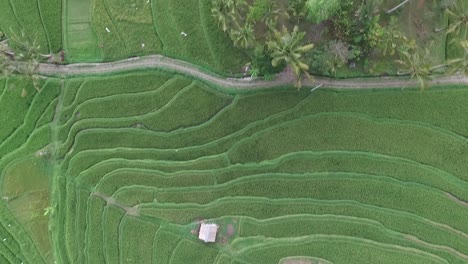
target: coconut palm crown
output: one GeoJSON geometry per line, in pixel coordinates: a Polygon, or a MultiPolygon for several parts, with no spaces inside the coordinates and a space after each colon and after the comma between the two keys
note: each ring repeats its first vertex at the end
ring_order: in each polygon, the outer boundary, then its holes
{"type": "Polygon", "coordinates": [[[313,48],[314,44],[311,43],[306,45],[302,45],[302,41],[305,35],[305,32],[299,32],[298,26],[295,26],[292,32],[289,32],[285,27],[280,31],[275,31],[272,39],[268,43],[268,47],[271,52],[272,62],[272,66],[277,66],[283,62],[284,62],[291,67],[297,79],[296,85],[299,89],[301,86],[302,75],[306,75],[309,78],[311,78],[308,72],[309,66],[301,60],[302,56],[313,48]]]}

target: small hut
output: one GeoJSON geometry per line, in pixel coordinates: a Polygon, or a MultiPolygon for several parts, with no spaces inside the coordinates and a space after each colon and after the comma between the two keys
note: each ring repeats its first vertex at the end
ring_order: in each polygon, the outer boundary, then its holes
{"type": "Polygon", "coordinates": [[[218,229],[219,228],[218,225],[214,224],[210,224],[202,223],[200,228],[199,235],[199,239],[205,242],[206,243],[211,243],[215,242],[218,229]]]}

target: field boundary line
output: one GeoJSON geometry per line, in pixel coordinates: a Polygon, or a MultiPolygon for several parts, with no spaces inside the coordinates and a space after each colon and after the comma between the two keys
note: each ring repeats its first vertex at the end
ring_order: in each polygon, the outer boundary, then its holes
{"type": "Polygon", "coordinates": [[[56,99],[51,100],[44,110],[43,112],[36,122],[35,127],[34,125],[34,129],[37,129],[38,128],[38,124],[40,120],[44,118],[45,114],[46,114],[48,109],[56,103],[58,104],[58,98],[54,98],[56,99]]]}
{"type": "MultiPolygon", "coordinates": [[[[97,163],[95,163],[91,166],[86,169],[82,170],[76,177],[76,178],[80,178],[83,174],[84,175],[90,171],[98,169],[101,166],[103,166],[107,164],[122,164],[126,166],[130,165],[126,163],[134,163],[132,162],[141,163],[146,163],[144,162],[159,164],[163,163],[167,163],[168,162],[162,160],[146,159],[128,159],[116,157],[112,157],[114,158],[110,158],[102,160],[97,163]]],[[[165,175],[168,174],[181,174],[189,172],[193,172],[208,171],[206,170],[182,170],[175,172],[169,172],[160,170],[152,169],[152,171],[156,171],[160,173],[165,175]]],[[[186,161],[179,161],[179,163],[184,163],[188,162],[190,163],[194,163],[194,160],[190,160],[186,161]]],[[[216,168],[218,169],[207,169],[210,170],[218,170],[221,168],[216,168]]],[[[135,168],[133,167],[125,167],[128,168],[135,168]]],[[[178,161],[174,161],[175,164],[178,161]]],[[[199,160],[201,159],[197,159],[195,160],[199,160]]],[[[201,158],[204,159],[206,158],[201,158]]]]}
{"type": "MultiPolygon", "coordinates": [[[[90,260],[90,236],[92,236],[91,233],[90,229],[92,228],[91,226],[93,214],[89,213],[92,212],[91,208],[93,208],[92,205],[93,196],[89,195],[86,200],[86,228],[84,232],[84,241],[85,241],[82,248],[80,248],[82,251],[84,255],[84,262],[82,263],[90,263],[89,258],[90,260]]],[[[103,218],[102,217],[102,211],[99,211],[100,213],[99,217],[103,218]]],[[[99,202],[103,202],[102,201],[98,199],[99,202]]],[[[102,221],[100,223],[102,226],[102,221]]]]}
{"type": "MultiPolygon", "coordinates": [[[[64,259],[69,262],[71,261],[68,250],[67,245],[62,245],[65,247],[65,251],[61,253],[61,246],[56,244],[60,244],[60,240],[64,240],[65,239],[60,237],[60,231],[65,233],[66,229],[65,224],[66,211],[64,217],[61,221],[57,216],[55,217],[51,216],[48,221],[54,224],[54,225],[63,221],[63,226],[58,228],[61,230],[58,232],[54,232],[53,236],[51,236],[52,250],[53,255],[54,253],[54,258],[62,260],[64,259]]],[[[65,86],[65,82],[62,78],[60,81],[60,89],[59,93],[57,97],[58,101],[53,113],[52,121],[48,124],[46,124],[50,130],[50,142],[53,146],[58,140],[58,134],[56,130],[63,104],[63,97],[65,86]]],[[[59,173],[57,168],[58,164],[55,162],[50,184],[51,188],[50,192],[51,194],[51,204],[57,207],[62,208],[60,204],[61,200],[58,201],[53,199],[61,198],[59,187],[60,186],[59,179],[59,173]]],[[[67,199],[67,189],[61,191],[64,192],[65,202],[67,199]]],[[[52,155],[53,157],[57,157],[57,152],[54,148],[52,155]]],[[[64,207],[67,208],[68,204],[64,207]]]]}
{"type": "MultiPolygon", "coordinates": [[[[220,115],[229,110],[229,108],[233,106],[237,100],[235,96],[231,103],[227,105],[208,120],[206,122],[191,126],[187,127],[179,128],[174,130],[168,131],[162,131],[148,130],[157,133],[165,134],[178,133],[182,133],[187,130],[194,130],[199,128],[203,129],[203,127],[211,124],[220,115]]],[[[117,118],[98,118],[96,117],[81,119],[73,123],[69,128],[70,132],[76,125],[88,122],[100,122],[100,124],[105,124],[103,123],[114,121],[112,120],[118,119],[123,122],[128,121],[132,121],[132,118],[139,118],[147,115],[154,114],[158,109],[144,114],[134,116],[130,116],[117,118]]],[[[95,99],[106,98],[112,96],[118,96],[117,95],[112,95],[105,97],[94,98],[81,102],[76,108],[83,104],[87,102],[95,99]]],[[[68,119],[65,123],[60,126],[60,129],[64,128],[72,122],[68,119]]],[[[138,93],[130,93],[124,95],[132,95],[138,93]]],[[[64,143],[66,143],[69,137],[67,136],[64,143]]],[[[118,94],[119,96],[124,94],[118,94]]],[[[177,92],[180,93],[181,91],[177,92]]]]}
{"type": "Polygon", "coordinates": [[[4,82],[3,89],[1,93],[0,94],[0,101],[1,103],[4,94],[5,94],[8,87],[7,85],[8,81],[8,78],[4,78],[5,81],[4,82]]]}
{"type": "MultiPolygon", "coordinates": [[[[16,21],[18,25],[21,29],[23,32],[25,29],[24,27],[18,18],[17,13],[11,1],[12,0],[8,0],[9,4],[14,16],[16,21]]],[[[26,37],[30,42],[31,40],[28,34],[26,34],[26,37]]]]}
{"type": "MultiPolygon", "coordinates": [[[[122,93],[117,93],[108,95],[104,95],[99,97],[94,97],[86,99],[80,102],[77,102],[77,98],[83,86],[89,80],[85,79],[84,80],[77,89],[77,92],[76,92],[72,103],[64,107],[63,111],[76,110],[84,104],[86,104],[91,101],[93,102],[105,99],[110,97],[129,96],[134,96],[145,93],[155,92],[160,90],[163,86],[168,85],[169,82],[175,80],[173,79],[177,79],[177,76],[173,76],[175,77],[169,78],[157,88],[152,90],[142,91],[138,92],[122,93]]],[[[61,128],[59,129],[65,128],[73,121],[69,119],[58,127],[61,128]]],[[[94,118],[87,118],[88,119],[81,119],[77,122],[84,120],[89,120],[94,118]]],[[[106,119],[104,118],[95,118],[96,119],[106,119]]]]}
{"type": "Polygon", "coordinates": [[[106,10],[106,12],[109,18],[116,30],[120,40],[121,40],[125,48],[125,52],[127,56],[128,54],[128,48],[127,44],[125,40],[122,36],[121,31],[118,26],[118,25],[114,19],[109,8],[107,0],[102,0],[103,2],[103,4],[106,10]]]}
{"type": "MultiPolygon", "coordinates": [[[[65,199],[65,203],[64,208],[65,212],[63,216],[64,220],[64,225],[68,226],[69,223],[70,223],[71,228],[73,228],[73,232],[66,232],[64,235],[66,240],[76,237],[74,233],[77,229],[76,217],[73,216],[76,214],[76,208],[75,210],[71,210],[71,206],[75,206],[75,203],[78,199],[76,193],[77,193],[76,188],[74,183],[66,183],[66,185],[65,189],[69,189],[69,188],[73,190],[73,196],[69,199],[70,195],[68,194],[72,192],[67,190],[67,191],[65,199]],[[70,188],[69,185],[74,185],[70,188]],[[71,201],[74,201],[72,205],[71,201]],[[73,225],[71,225],[72,222],[73,225]]],[[[71,263],[76,262],[78,257],[78,253],[74,254],[73,253],[69,243],[68,242],[65,246],[67,257],[68,255],[71,263]]],[[[68,227],[64,228],[68,231],[68,227]]]]}
{"type": "Polygon", "coordinates": [[[38,9],[39,16],[43,30],[44,30],[44,34],[47,41],[47,46],[50,54],[51,52],[52,54],[51,43],[51,42],[47,31],[45,26],[43,17],[39,1],[42,1],[40,0],[36,0],[36,4],[38,9]]]}
{"type": "MultiPolygon", "coordinates": [[[[26,126],[28,122],[27,121],[31,120],[30,115],[35,112],[31,109],[35,106],[37,107],[38,106],[36,105],[41,103],[36,102],[41,99],[36,99],[38,98],[40,93],[36,92],[33,99],[30,104],[22,122],[18,127],[16,127],[14,131],[4,139],[3,140],[0,144],[0,149],[10,142],[12,138],[13,138],[19,133],[21,133],[21,130],[26,126]]],[[[33,131],[36,129],[38,121],[39,121],[43,114],[40,115],[35,121],[33,131]]],[[[57,100],[58,96],[56,98],[47,104],[43,111],[43,113],[44,113],[46,109],[50,106],[53,101],[57,100]]],[[[47,82],[46,84],[42,87],[46,86],[47,82]]]]}
{"type": "MultiPolygon", "coordinates": [[[[35,92],[34,95],[34,96],[29,105],[27,110],[24,114],[21,124],[18,124],[18,126],[14,128],[14,130],[9,134],[5,136],[0,143],[0,150],[10,139],[12,137],[16,134],[18,130],[22,129],[24,126],[27,120],[28,115],[30,115],[32,111],[31,110],[32,106],[35,104],[38,99],[37,98],[39,93],[35,92]]],[[[4,91],[7,89],[6,86],[4,91]]],[[[0,159],[1,161],[1,156],[0,159]]],[[[1,96],[0,98],[1,100],[1,96]]]]}
{"type": "MultiPolygon", "coordinates": [[[[104,226],[103,236],[104,245],[103,246],[104,260],[105,258],[106,263],[113,263],[109,261],[109,256],[108,252],[111,252],[112,250],[109,245],[106,241],[108,240],[109,233],[104,232],[109,230],[105,227],[104,226]]],[[[117,243],[116,254],[117,258],[120,258],[120,241],[119,236],[120,228],[121,224],[125,217],[125,212],[118,220],[117,240],[113,242],[117,243]]],[[[119,207],[106,205],[104,209],[103,213],[101,217],[108,220],[104,221],[102,222],[104,223],[108,223],[109,215],[109,211],[111,208],[115,208],[120,209],[118,208],[119,207]]]]}
{"type": "Polygon", "coordinates": [[[356,113],[352,112],[320,112],[318,113],[310,114],[297,117],[293,119],[292,118],[287,121],[275,124],[263,129],[256,131],[249,136],[243,138],[231,146],[232,147],[228,150],[228,154],[233,151],[243,143],[247,142],[253,138],[259,138],[264,134],[272,131],[279,128],[283,127],[283,128],[306,120],[315,119],[334,117],[352,117],[352,118],[364,120],[368,122],[379,124],[393,124],[398,123],[401,125],[420,128],[421,129],[425,129],[433,133],[437,133],[454,139],[457,141],[465,142],[468,140],[466,138],[454,132],[446,132],[446,129],[431,125],[421,125],[426,123],[418,121],[405,120],[388,118],[376,118],[372,117],[370,118],[363,114],[356,115],[356,113]]]}
{"type": "Polygon", "coordinates": [[[195,0],[198,1],[198,14],[200,21],[200,22],[204,37],[205,40],[211,55],[212,61],[213,59],[213,64],[217,65],[219,68],[220,64],[220,60],[217,60],[217,56],[215,55],[213,50],[212,41],[210,41],[208,36],[206,27],[204,23],[206,21],[201,17],[203,17],[201,5],[202,5],[202,0],[195,0]]]}
{"type": "MultiPolygon", "coordinates": [[[[167,195],[181,193],[191,193],[211,192],[228,190],[242,185],[264,180],[273,180],[280,182],[290,182],[301,181],[305,179],[312,181],[323,179],[329,179],[330,174],[333,174],[332,181],[358,181],[381,182],[386,182],[399,187],[410,188],[427,191],[449,199],[452,197],[447,197],[445,191],[438,188],[421,183],[405,181],[391,176],[380,174],[375,174],[355,172],[349,172],[337,171],[335,172],[291,173],[259,173],[241,177],[231,181],[214,186],[208,185],[173,187],[158,188],[159,190],[159,194],[165,194],[167,195]]],[[[264,197],[266,196],[243,195],[231,197],[264,197]]],[[[192,202],[178,202],[169,201],[172,203],[194,203],[192,202]]],[[[460,206],[464,206],[461,203],[456,203],[460,206]]],[[[113,177],[111,175],[105,178],[113,177]]],[[[164,204],[168,202],[160,202],[164,204]]]]}
{"type": "Polygon", "coordinates": [[[157,263],[159,261],[155,261],[156,252],[155,248],[157,236],[161,231],[163,227],[161,225],[156,231],[153,238],[152,245],[152,261],[153,263],[157,263]]]}
{"type": "Polygon", "coordinates": [[[177,243],[172,249],[171,251],[171,255],[169,259],[169,262],[166,264],[173,264],[172,261],[175,255],[176,251],[180,245],[181,245],[184,240],[185,239],[181,237],[177,243]]]}
{"type": "MultiPolygon", "coordinates": [[[[128,218],[126,214],[124,214],[122,218],[121,218],[119,222],[117,239],[118,247],[118,254],[119,262],[121,263],[125,263],[123,260],[123,248],[121,241],[121,237],[123,233],[123,227],[128,218]]],[[[122,209],[122,208],[117,207],[117,208],[122,209]]]]}
{"type": "Polygon", "coordinates": [[[222,197],[205,204],[186,203],[172,204],[152,203],[146,204],[142,204],[139,206],[142,210],[151,208],[164,211],[165,210],[172,210],[176,208],[181,210],[190,209],[202,209],[236,203],[241,202],[257,203],[275,205],[286,205],[307,203],[333,205],[343,205],[372,210],[377,210],[391,214],[397,214],[401,216],[413,219],[453,233],[457,235],[468,239],[468,234],[446,224],[434,221],[414,213],[378,206],[353,200],[321,200],[313,198],[296,198],[292,199],[288,198],[273,199],[265,197],[251,197],[239,196],[237,197],[222,197]]]}
{"type": "MultiPolygon", "coordinates": [[[[149,112],[142,114],[130,116],[118,117],[98,117],[84,118],[74,122],[70,130],[72,129],[74,125],[80,121],[130,121],[135,120],[140,118],[144,118],[153,114],[155,114],[159,111],[162,111],[162,108],[167,108],[167,104],[176,99],[175,97],[181,96],[178,93],[182,93],[187,90],[194,86],[194,82],[189,83],[191,84],[185,86],[181,89],[169,100],[163,105],[159,108],[149,112]]],[[[137,96],[146,95],[154,93],[157,94],[161,92],[160,88],[166,88],[174,82],[175,82],[175,78],[171,78],[162,85],[156,89],[147,91],[133,93],[117,94],[107,95],[109,96],[91,98],[80,103],[75,108],[75,110],[79,110],[84,105],[92,103],[101,103],[100,101],[111,98],[113,99],[121,97],[130,96],[137,96]]],[[[68,122],[63,125],[68,125],[68,122]]]]}
{"type": "Polygon", "coordinates": [[[428,247],[432,249],[435,249],[447,252],[447,253],[456,255],[458,257],[465,260],[468,260],[468,255],[465,254],[451,247],[444,245],[433,244],[420,239],[415,236],[407,234],[406,236],[405,234],[405,238],[409,240],[428,247]]]}
{"type": "MultiPolygon", "coordinates": [[[[465,185],[468,187],[467,182],[446,171],[428,164],[426,164],[400,156],[386,154],[369,151],[362,151],[339,149],[333,150],[326,150],[314,151],[312,150],[291,152],[280,156],[278,158],[267,160],[260,162],[263,166],[267,165],[272,166],[276,166],[284,162],[295,159],[295,156],[303,157],[303,155],[316,158],[316,157],[328,155],[329,156],[343,155],[352,156],[361,156],[369,159],[382,160],[388,161],[393,163],[396,162],[403,162],[411,166],[415,166],[419,169],[429,171],[436,174],[444,174],[444,178],[448,177],[449,178],[455,180],[459,184],[465,185]]],[[[238,165],[232,165],[231,167],[238,166],[242,168],[247,168],[252,167],[252,165],[242,164],[238,165]]],[[[222,171],[224,170],[229,171],[230,167],[212,170],[213,171],[222,171]]],[[[183,170],[178,172],[184,172],[183,170]]]]}
{"type": "MultiPolygon", "coordinates": [[[[139,93],[114,94],[101,96],[102,97],[96,97],[87,99],[81,102],[77,103],[76,98],[76,94],[73,103],[65,107],[66,108],[62,111],[76,110],[72,112],[75,112],[81,105],[86,104],[90,101],[98,101],[103,98],[114,97],[112,96],[131,95],[140,93],[144,93],[142,92],[137,92],[139,93]]],[[[61,142],[67,144],[69,139],[70,133],[74,126],[78,123],[86,123],[83,121],[87,120],[87,122],[91,121],[94,119],[99,119],[97,118],[92,118],[82,119],[75,122],[74,123],[72,118],[69,118],[62,124],[58,126],[58,129],[63,129],[68,128],[67,130],[68,132],[64,142],[61,142]]],[[[175,78],[171,78],[167,80],[164,83],[156,89],[157,90],[164,85],[170,81],[174,79],[175,78]]],[[[86,80],[79,86],[78,90],[79,89],[81,89],[83,84],[86,80]]],[[[108,118],[100,118],[103,119],[110,119],[108,118]]],[[[155,92],[153,91],[149,90],[151,91],[149,92],[155,92]]],[[[148,92],[149,91],[145,91],[143,92],[148,92]]],[[[78,95],[79,91],[77,91],[78,95]]],[[[127,117],[130,118],[132,117],[127,117]]]]}
{"type": "MultiPolygon", "coordinates": [[[[7,242],[3,242],[6,248],[18,259],[31,260],[31,257],[35,254],[23,254],[24,250],[20,244],[25,240],[32,245],[32,247],[37,255],[42,261],[42,263],[46,263],[45,257],[39,249],[37,243],[33,238],[29,231],[27,231],[20,221],[15,215],[8,207],[8,205],[4,203],[3,207],[8,213],[12,218],[8,219],[2,214],[2,220],[6,220],[6,222],[10,222],[18,230],[12,230],[12,228],[7,228],[2,221],[0,223],[0,227],[6,232],[2,234],[2,238],[5,234],[9,238],[10,238],[20,247],[19,251],[20,255],[16,255],[16,250],[12,247],[12,243],[7,242]]],[[[12,166],[17,161],[22,159],[26,159],[29,157],[23,157],[23,158],[11,161],[7,166],[12,166]]],[[[1,178],[3,178],[5,172],[2,172],[1,178]]]]}
{"type": "MultiPolygon", "coordinates": [[[[122,192],[131,187],[136,187],[140,188],[147,187],[148,189],[161,191],[162,192],[167,192],[166,190],[176,189],[181,188],[188,188],[195,187],[193,188],[202,187],[215,187],[212,181],[211,185],[201,184],[197,185],[177,187],[160,187],[153,185],[143,185],[140,183],[134,183],[130,185],[124,185],[120,184],[115,187],[119,187],[109,196],[112,197],[122,189],[122,192]]],[[[152,170],[143,171],[146,169],[130,168],[125,167],[123,168],[119,168],[111,171],[103,175],[99,179],[95,185],[96,191],[102,192],[101,190],[106,184],[110,182],[115,175],[116,174],[124,172],[140,172],[142,173],[149,172],[152,170]]],[[[189,177],[186,175],[182,175],[170,176],[162,174],[161,178],[173,179],[172,177],[176,178],[179,177],[189,177]]],[[[159,171],[153,171],[154,173],[159,171]]],[[[131,205],[127,207],[132,207],[131,205]]],[[[206,177],[209,178],[211,177],[206,177]]]]}
{"type": "Polygon", "coordinates": [[[25,147],[25,145],[29,144],[31,139],[35,133],[40,133],[37,131],[45,129],[50,129],[50,124],[45,124],[35,129],[23,143],[22,145],[16,148],[14,152],[10,152],[0,158],[0,167],[6,162],[8,163],[12,161],[10,157],[16,155],[17,152],[22,151],[25,147]],[[10,159],[10,161],[7,160],[10,159]]]}
{"type": "MultiPolygon", "coordinates": [[[[104,95],[97,97],[92,97],[87,99],[80,102],[77,102],[79,94],[82,89],[83,86],[86,85],[86,82],[94,81],[86,78],[83,78],[83,82],[78,88],[73,101],[71,104],[67,105],[68,108],[76,104],[78,106],[90,100],[92,100],[116,96],[140,94],[142,93],[154,91],[154,89],[150,90],[146,90],[137,92],[119,93],[104,95]]],[[[157,90],[159,89],[168,82],[174,79],[178,79],[180,78],[177,74],[176,76],[172,76],[167,78],[162,84],[155,89],[157,90]]]]}
{"type": "MultiPolygon", "coordinates": [[[[401,239],[401,237],[416,244],[421,244],[428,248],[445,251],[451,254],[454,254],[461,258],[467,260],[468,256],[462,252],[449,246],[442,244],[436,244],[429,242],[410,234],[400,232],[386,226],[381,222],[374,219],[336,214],[295,214],[291,215],[287,215],[265,219],[257,219],[252,217],[246,216],[242,219],[248,219],[253,225],[264,224],[268,225],[285,224],[292,220],[296,221],[305,218],[306,221],[328,220],[339,222],[348,222],[352,224],[372,226],[378,229],[387,235],[397,239],[401,239]],[[287,218],[292,217],[292,219],[287,218]]],[[[282,237],[276,236],[272,238],[287,238],[287,236],[282,237]]],[[[264,233],[260,233],[261,236],[264,233]]],[[[374,241],[374,239],[369,239],[374,241]]]]}
{"type": "MultiPolygon", "coordinates": [[[[91,103],[99,102],[99,101],[107,99],[111,97],[134,96],[140,95],[144,93],[157,93],[161,87],[166,86],[166,82],[167,83],[175,78],[171,78],[164,83],[156,89],[152,90],[145,91],[132,93],[128,93],[120,94],[122,93],[108,95],[100,97],[96,97],[90,98],[78,103],[75,101],[71,104],[65,107],[64,111],[75,110],[74,112],[79,109],[84,105],[91,103]]],[[[63,123],[64,124],[59,125],[59,129],[67,128],[69,126],[68,130],[72,130],[75,124],[80,123],[80,124],[86,121],[103,121],[107,120],[111,121],[115,118],[110,118],[106,117],[102,118],[96,117],[92,117],[90,118],[85,118],[75,121],[75,122],[70,118],[63,123]]],[[[121,117],[117,119],[130,119],[139,116],[129,116],[125,117],[121,117]]],[[[68,134],[66,140],[68,139],[68,134]]]]}
{"type": "MultiPolygon", "coordinates": [[[[248,137],[243,138],[241,141],[247,141],[248,138],[261,136],[261,134],[271,131],[278,128],[282,126],[285,127],[287,123],[288,125],[308,119],[320,118],[325,117],[348,117],[357,119],[361,119],[370,122],[380,124],[387,124],[409,126],[417,127],[421,129],[426,129],[432,133],[437,133],[448,137],[461,142],[462,143],[468,141],[467,137],[461,134],[459,134],[451,130],[431,124],[426,122],[385,117],[375,117],[365,113],[353,112],[330,111],[328,112],[321,112],[303,115],[296,118],[293,118],[288,121],[278,124],[273,125],[269,127],[258,131],[248,137]]],[[[241,145],[239,140],[233,147],[236,145],[241,145]]]]}
{"type": "Polygon", "coordinates": [[[62,24],[60,32],[61,32],[62,50],[64,51],[68,51],[68,45],[67,41],[68,41],[67,37],[68,27],[67,21],[68,13],[68,1],[70,0],[61,0],[61,19],[60,19],[62,24]]]}
{"type": "MultiPolygon", "coordinates": [[[[102,121],[107,121],[111,122],[116,120],[118,118],[89,118],[87,119],[78,120],[82,122],[74,122],[69,129],[67,136],[62,145],[71,144],[69,149],[71,149],[75,146],[76,138],[79,132],[84,131],[95,129],[106,129],[97,127],[85,129],[80,129],[79,125],[82,123],[99,120],[102,121]],[[75,127],[77,131],[73,137],[70,137],[70,133],[73,132],[75,127]]],[[[156,115],[160,112],[168,108],[171,102],[177,99],[179,93],[182,93],[187,91],[194,87],[194,81],[192,83],[186,86],[179,91],[174,96],[158,109],[154,111],[141,115],[133,116],[123,118],[119,118],[126,122],[127,119],[131,120],[133,118],[146,118],[146,116],[156,115]]],[[[68,152],[62,157],[66,158],[69,154],[68,152]]],[[[120,128],[107,128],[110,129],[122,129],[120,128]]],[[[69,120],[64,124],[67,125],[69,120]]],[[[154,133],[159,133],[158,131],[154,133]]],[[[93,98],[92,100],[97,98],[93,98]]]]}
{"type": "MultiPolygon", "coordinates": [[[[286,109],[268,116],[268,117],[262,119],[258,119],[253,121],[239,129],[231,133],[207,142],[196,145],[192,145],[187,147],[183,147],[184,150],[192,149],[209,147],[217,144],[224,141],[229,140],[229,138],[242,135],[242,134],[247,133],[252,129],[254,129],[256,126],[264,124],[281,117],[285,114],[288,114],[295,111],[299,107],[306,102],[305,98],[304,98],[298,102],[294,105],[286,109]]],[[[97,131],[101,131],[117,130],[110,128],[90,128],[88,129],[81,130],[76,133],[75,138],[79,135],[85,133],[89,133],[97,131]]],[[[155,134],[159,135],[163,137],[168,137],[167,133],[153,132],[147,131],[143,131],[143,132],[155,134]]],[[[76,142],[76,139],[71,143],[70,150],[73,149],[76,142]]],[[[175,150],[175,147],[170,149],[157,149],[160,151],[175,150]]],[[[275,121],[275,125],[279,125],[279,121],[275,121]]],[[[184,133],[182,131],[176,134],[184,133]]],[[[119,129],[124,130],[128,131],[128,129],[119,129]]],[[[258,132],[257,130],[251,134],[258,132]]],[[[64,144],[70,144],[70,143],[66,142],[64,144]]],[[[260,130],[261,131],[267,129],[267,128],[260,130]]],[[[182,149],[181,147],[176,149],[182,149]]]]}
{"type": "Polygon", "coordinates": [[[77,97],[77,95],[80,91],[83,85],[85,84],[86,80],[84,77],[83,80],[78,87],[74,96],[72,103],[67,105],[63,105],[63,111],[65,111],[69,109],[69,108],[75,104],[77,97]]]}
{"type": "Polygon", "coordinates": [[[163,43],[162,38],[161,38],[157,28],[155,18],[155,14],[154,16],[155,11],[153,7],[153,0],[149,0],[151,15],[152,23],[151,23],[154,29],[155,33],[157,37],[157,38],[161,44],[161,50],[163,53],[164,49],[165,43],[163,43]]]}
{"type": "MultiPolygon", "coordinates": [[[[433,260],[437,259],[439,263],[449,263],[448,261],[441,257],[432,253],[427,252],[413,247],[403,246],[392,244],[380,242],[375,242],[377,241],[362,238],[358,238],[350,236],[317,234],[318,235],[312,235],[297,237],[293,239],[294,244],[298,245],[303,244],[308,244],[312,241],[313,242],[327,242],[331,241],[350,242],[358,244],[367,244],[368,246],[382,249],[395,252],[402,252],[423,258],[433,260]]],[[[275,239],[244,248],[238,251],[239,255],[247,253],[250,253],[255,250],[263,248],[265,249],[269,249],[277,247],[278,242],[282,243],[286,243],[291,242],[291,239],[275,239]]]]}

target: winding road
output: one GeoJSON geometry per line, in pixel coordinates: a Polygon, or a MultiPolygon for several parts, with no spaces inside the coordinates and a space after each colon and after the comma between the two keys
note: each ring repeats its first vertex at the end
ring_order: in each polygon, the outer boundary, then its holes
{"type": "MultiPolygon", "coordinates": [[[[149,55],[151,56],[137,57],[113,62],[101,63],[82,63],[66,65],[42,64],[38,66],[38,73],[45,76],[63,76],[86,75],[113,73],[141,69],[165,69],[192,76],[222,87],[234,89],[263,89],[287,85],[291,85],[294,81],[294,77],[290,75],[286,76],[279,74],[276,79],[269,81],[247,78],[225,78],[203,70],[195,65],[184,61],[170,58],[160,55],[149,55]]],[[[419,83],[406,77],[379,77],[365,78],[335,79],[320,77],[315,77],[313,81],[304,78],[303,86],[310,87],[321,85],[325,88],[367,89],[378,88],[394,88],[417,87],[419,83]]],[[[468,86],[468,76],[441,76],[429,82],[430,86],[444,85],[463,84],[468,86]]]]}

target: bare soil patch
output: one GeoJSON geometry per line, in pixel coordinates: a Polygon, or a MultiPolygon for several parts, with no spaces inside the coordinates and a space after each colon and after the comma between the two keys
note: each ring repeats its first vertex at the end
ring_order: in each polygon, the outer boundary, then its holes
{"type": "Polygon", "coordinates": [[[293,259],[287,259],[280,263],[281,264],[311,264],[313,263],[309,260],[293,259]]]}

